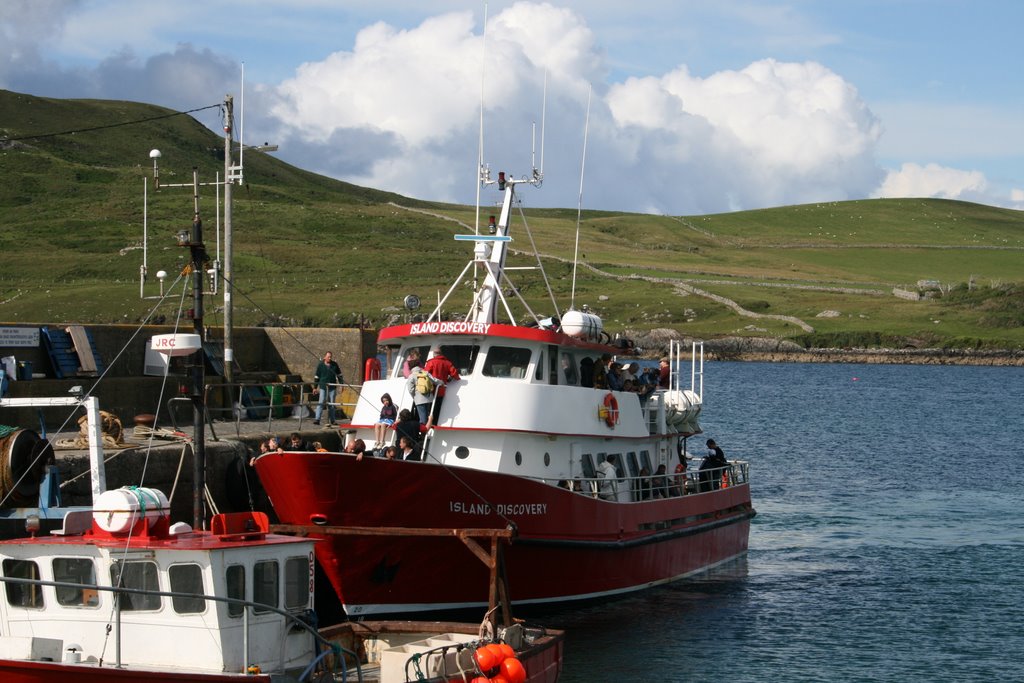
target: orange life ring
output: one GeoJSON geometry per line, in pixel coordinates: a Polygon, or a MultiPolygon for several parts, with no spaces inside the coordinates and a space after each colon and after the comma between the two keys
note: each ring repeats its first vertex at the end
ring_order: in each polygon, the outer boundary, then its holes
{"type": "Polygon", "coordinates": [[[381,365],[379,361],[376,357],[371,357],[366,360],[364,374],[365,381],[370,381],[380,379],[381,375],[381,365]]]}
{"type": "Polygon", "coordinates": [[[611,429],[619,422],[619,408],[617,400],[613,393],[609,392],[604,398],[603,403],[603,410],[600,412],[604,420],[611,429]]]}

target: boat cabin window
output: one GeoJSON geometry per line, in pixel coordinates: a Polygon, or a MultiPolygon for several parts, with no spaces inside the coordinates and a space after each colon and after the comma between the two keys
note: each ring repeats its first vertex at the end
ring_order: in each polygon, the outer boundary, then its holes
{"type": "Polygon", "coordinates": [[[310,574],[311,569],[310,565],[311,559],[304,556],[285,559],[285,591],[284,600],[286,609],[304,609],[309,603],[310,585],[312,578],[310,574]]]}
{"type": "MultiPolygon", "coordinates": [[[[110,568],[111,586],[140,590],[159,591],[158,572],[156,563],[151,561],[129,561],[115,560],[110,568]]],[[[152,595],[130,592],[132,593],[118,593],[121,611],[147,611],[158,610],[161,606],[161,597],[157,595],[152,595]]]]}
{"type": "Polygon", "coordinates": [[[520,379],[526,377],[526,373],[531,357],[530,349],[514,347],[492,346],[487,352],[482,372],[486,376],[520,379]]]}
{"type": "Polygon", "coordinates": [[[594,463],[591,454],[585,453],[581,455],[580,464],[584,478],[588,479],[592,479],[596,477],[596,472],[594,463]]]}
{"type": "Polygon", "coordinates": [[[655,469],[652,465],[649,454],[648,450],[640,450],[640,461],[641,467],[646,467],[649,472],[653,473],[655,469]]]}
{"type": "MultiPolygon", "coordinates": [[[[54,558],[52,565],[54,581],[61,582],[97,585],[93,560],[89,558],[54,558]]],[[[66,586],[56,586],[55,590],[57,601],[61,606],[84,607],[95,607],[99,605],[98,593],[96,589],[66,586]]]]}
{"type": "Polygon", "coordinates": [[[479,351],[479,345],[459,344],[441,345],[442,352],[453,364],[459,372],[460,376],[465,377],[472,374],[473,370],[479,351]]]}
{"type": "Polygon", "coordinates": [[[544,380],[543,373],[545,366],[548,374],[547,384],[555,385],[559,384],[558,365],[557,346],[549,345],[545,353],[542,353],[541,359],[537,364],[536,378],[539,382],[544,380]]]}
{"type": "Polygon", "coordinates": [[[580,378],[580,386],[587,387],[593,387],[594,360],[588,356],[584,356],[579,360],[580,378]]]}
{"type": "Polygon", "coordinates": [[[639,476],[639,469],[638,464],[637,457],[635,452],[628,452],[626,460],[630,477],[635,477],[639,476]]]}
{"type": "MultiPolygon", "coordinates": [[[[227,567],[225,575],[227,587],[227,597],[232,599],[241,600],[246,600],[245,579],[245,570],[244,566],[238,565],[232,565],[227,567]]],[[[228,617],[240,617],[243,613],[244,607],[240,604],[232,603],[228,603],[228,617]]]]}
{"type": "Polygon", "coordinates": [[[579,384],[579,376],[576,363],[572,353],[566,352],[561,352],[561,365],[565,384],[575,386],[579,384]]]}
{"type": "Polygon", "coordinates": [[[279,587],[279,569],[277,561],[268,560],[255,563],[253,570],[253,602],[257,604],[254,608],[255,613],[265,613],[270,610],[258,605],[266,605],[274,608],[278,607],[279,587]]]}
{"type": "Polygon", "coordinates": [[[419,356],[419,367],[422,367],[428,358],[430,349],[430,345],[415,345],[407,347],[398,355],[395,365],[396,369],[394,377],[404,377],[403,372],[403,367],[405,363],[409,358],[410,354],[414,351],[418,352],[419,356]]]}
{"type": "MultiPolygon", "coordinates": [[[[188,593],[200,595],[204,594],[201,567],[196,564],[175,564],[168,567],[168,573],[171,592],[188,593]]],[[[201,613],[206,610],[206,600],[200,597],[172,596],[172,604],[175,612],[179,614],[188,614],[201,613]]]]}
{"type": "MultiPolygon", "coordinates": [[[[9,605],[17,607],[32,608],[43,608],[42,586],[9,582],[4,582],[7,600],[9,605]]],[[[40,580],[40,573],[37,565],[34,561],[11,559],[4,559],[3,564],[3,573],[5,577],[40,580]]]]}

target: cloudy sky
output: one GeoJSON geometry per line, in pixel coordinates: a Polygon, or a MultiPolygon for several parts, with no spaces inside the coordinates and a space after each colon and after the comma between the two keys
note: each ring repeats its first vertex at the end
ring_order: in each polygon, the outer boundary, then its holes
{"type": "MultiPolygon", "coordinates": [[[[889,196],[947,197],[1024,209],[1024,40],[1024,2],[1017,0],[591,0],[509,1],[413,0],[0,0],[0,88],[42,96],[133,100],[186,110],[217,103],[229,92],[239,101],[244,63],[245,143],[278,143],[280,158],[311,171],[419,198],[470,203],[475,199],[481,100],[484,105],[484,159],[491,167],[520,177],[530,172],[532,125],[537,124],[537,160],[540,164],[540,123],[545,120],[544,187],[523,193],[526,205],[575,207],[579,200],[585,124],[588,119],[583,207],[677,214],[698,214],[820,201],[889,196]]],[[[201,121],[219,130],[215,114],[201,121]]]]}

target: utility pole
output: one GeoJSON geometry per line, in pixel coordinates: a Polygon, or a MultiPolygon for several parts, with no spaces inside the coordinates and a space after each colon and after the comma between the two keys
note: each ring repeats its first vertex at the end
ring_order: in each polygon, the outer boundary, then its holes
{"type": "MultiPolygon", "coordinates": [[[[205,445],[205,373],[203,356],[199,353],[198,360],[193,360],[193,376],[191,400],[193,404],[193,465],[193,528],[199,529],[205,528],[205,507],[204,503],[206,462],[205,445]]],[[[193,279],[193,323],[194,331],[200,339],[204,339],[203,318],[203,291],[206,256],[199,210],[199,191],[198,170],[193,168],[194,203],[194,216],[191,233],[187,233],[193,279]]]]}
{"type": "Polygon", "coordinates": [[[235,178],[232,159],[233,96],[226,94],[224,103],[225,111],[224,129],[225,133],[224,212],[224,263],[223,267],[224,287],[224,345],[223,354],[225,383],[234,383],[233,364],[233,267],[232,214],[232,189],[235,178]]]}

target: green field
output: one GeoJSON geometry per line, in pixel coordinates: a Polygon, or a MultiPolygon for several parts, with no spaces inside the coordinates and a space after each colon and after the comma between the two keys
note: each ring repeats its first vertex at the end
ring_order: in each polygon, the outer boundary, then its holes
{"type": "MultiPolygon", "coordinates": [[[[1024,349],[1024,213],[963,202],[928,199],[889,199],[813,204],[725,214],[679,217],[584,211],[580,227],[582,261],[578,276],[575,300],[603,316],[609,330],[669,328],[702,338],[730,335],[784,337],[806,344],[899,344],[1024,349]],[[940,283],[932,298],[911,302],[892,295],[893,287],[914,290],[922,279],[940,283]],[[753,315],[742,315],[723,298],[753,315]]],[[[36,98],[0,90],[0,252],[0,322],[137,322],[146,318],[156,302],[139,298],[144,186],[152,171],[148,150],[161,149],[161,183],[191,183],[193,165],[204,183],[223,172],[223,140],[188,116],[137,103],[36,98]],[[58,136],[47,133],[102,127],[96,130],[58,136]]],[[[235,324],[330,326],[388,323],[400,317],[403,296],[416,292],[427,305],[447,289],[468,258],[469,247],[452,241],[452,233],[465,231],[445,217],[473,225],[474,208],[424,202],[328,179],[252,151],[246,154],[246,185],[234,188],[235,324]]],[[[188,251],[177,246],[173,235],[192,224],[192,191],[186,188],[166,188],[149,194],[149,279],[146,295],[157,295],[156,270],[169,271],[169,284],[182,268],[188,251]]],[[[575,209],[530,209],[525,215],[561,309],[569,304],[576,223],[575,209]]],[[[517,271],[515,281],[532,308],[546,316],[552,309],[538,271],[517,271]]],[[[216,211],[213,188],[203,187],[199,196],[208,252],[214,252],[216,211]]],[[[536,265],[525,230],[517,224],[511,266],[536,265]]],[[[472,283],[468,276],[448,314],[464,313],[472,283]]],[[[179,305],[178,289],[155,313],[172,321],[179,305]]],[[[219,324],[221,298],[208,299],[207,324],[219,324]]]]}

